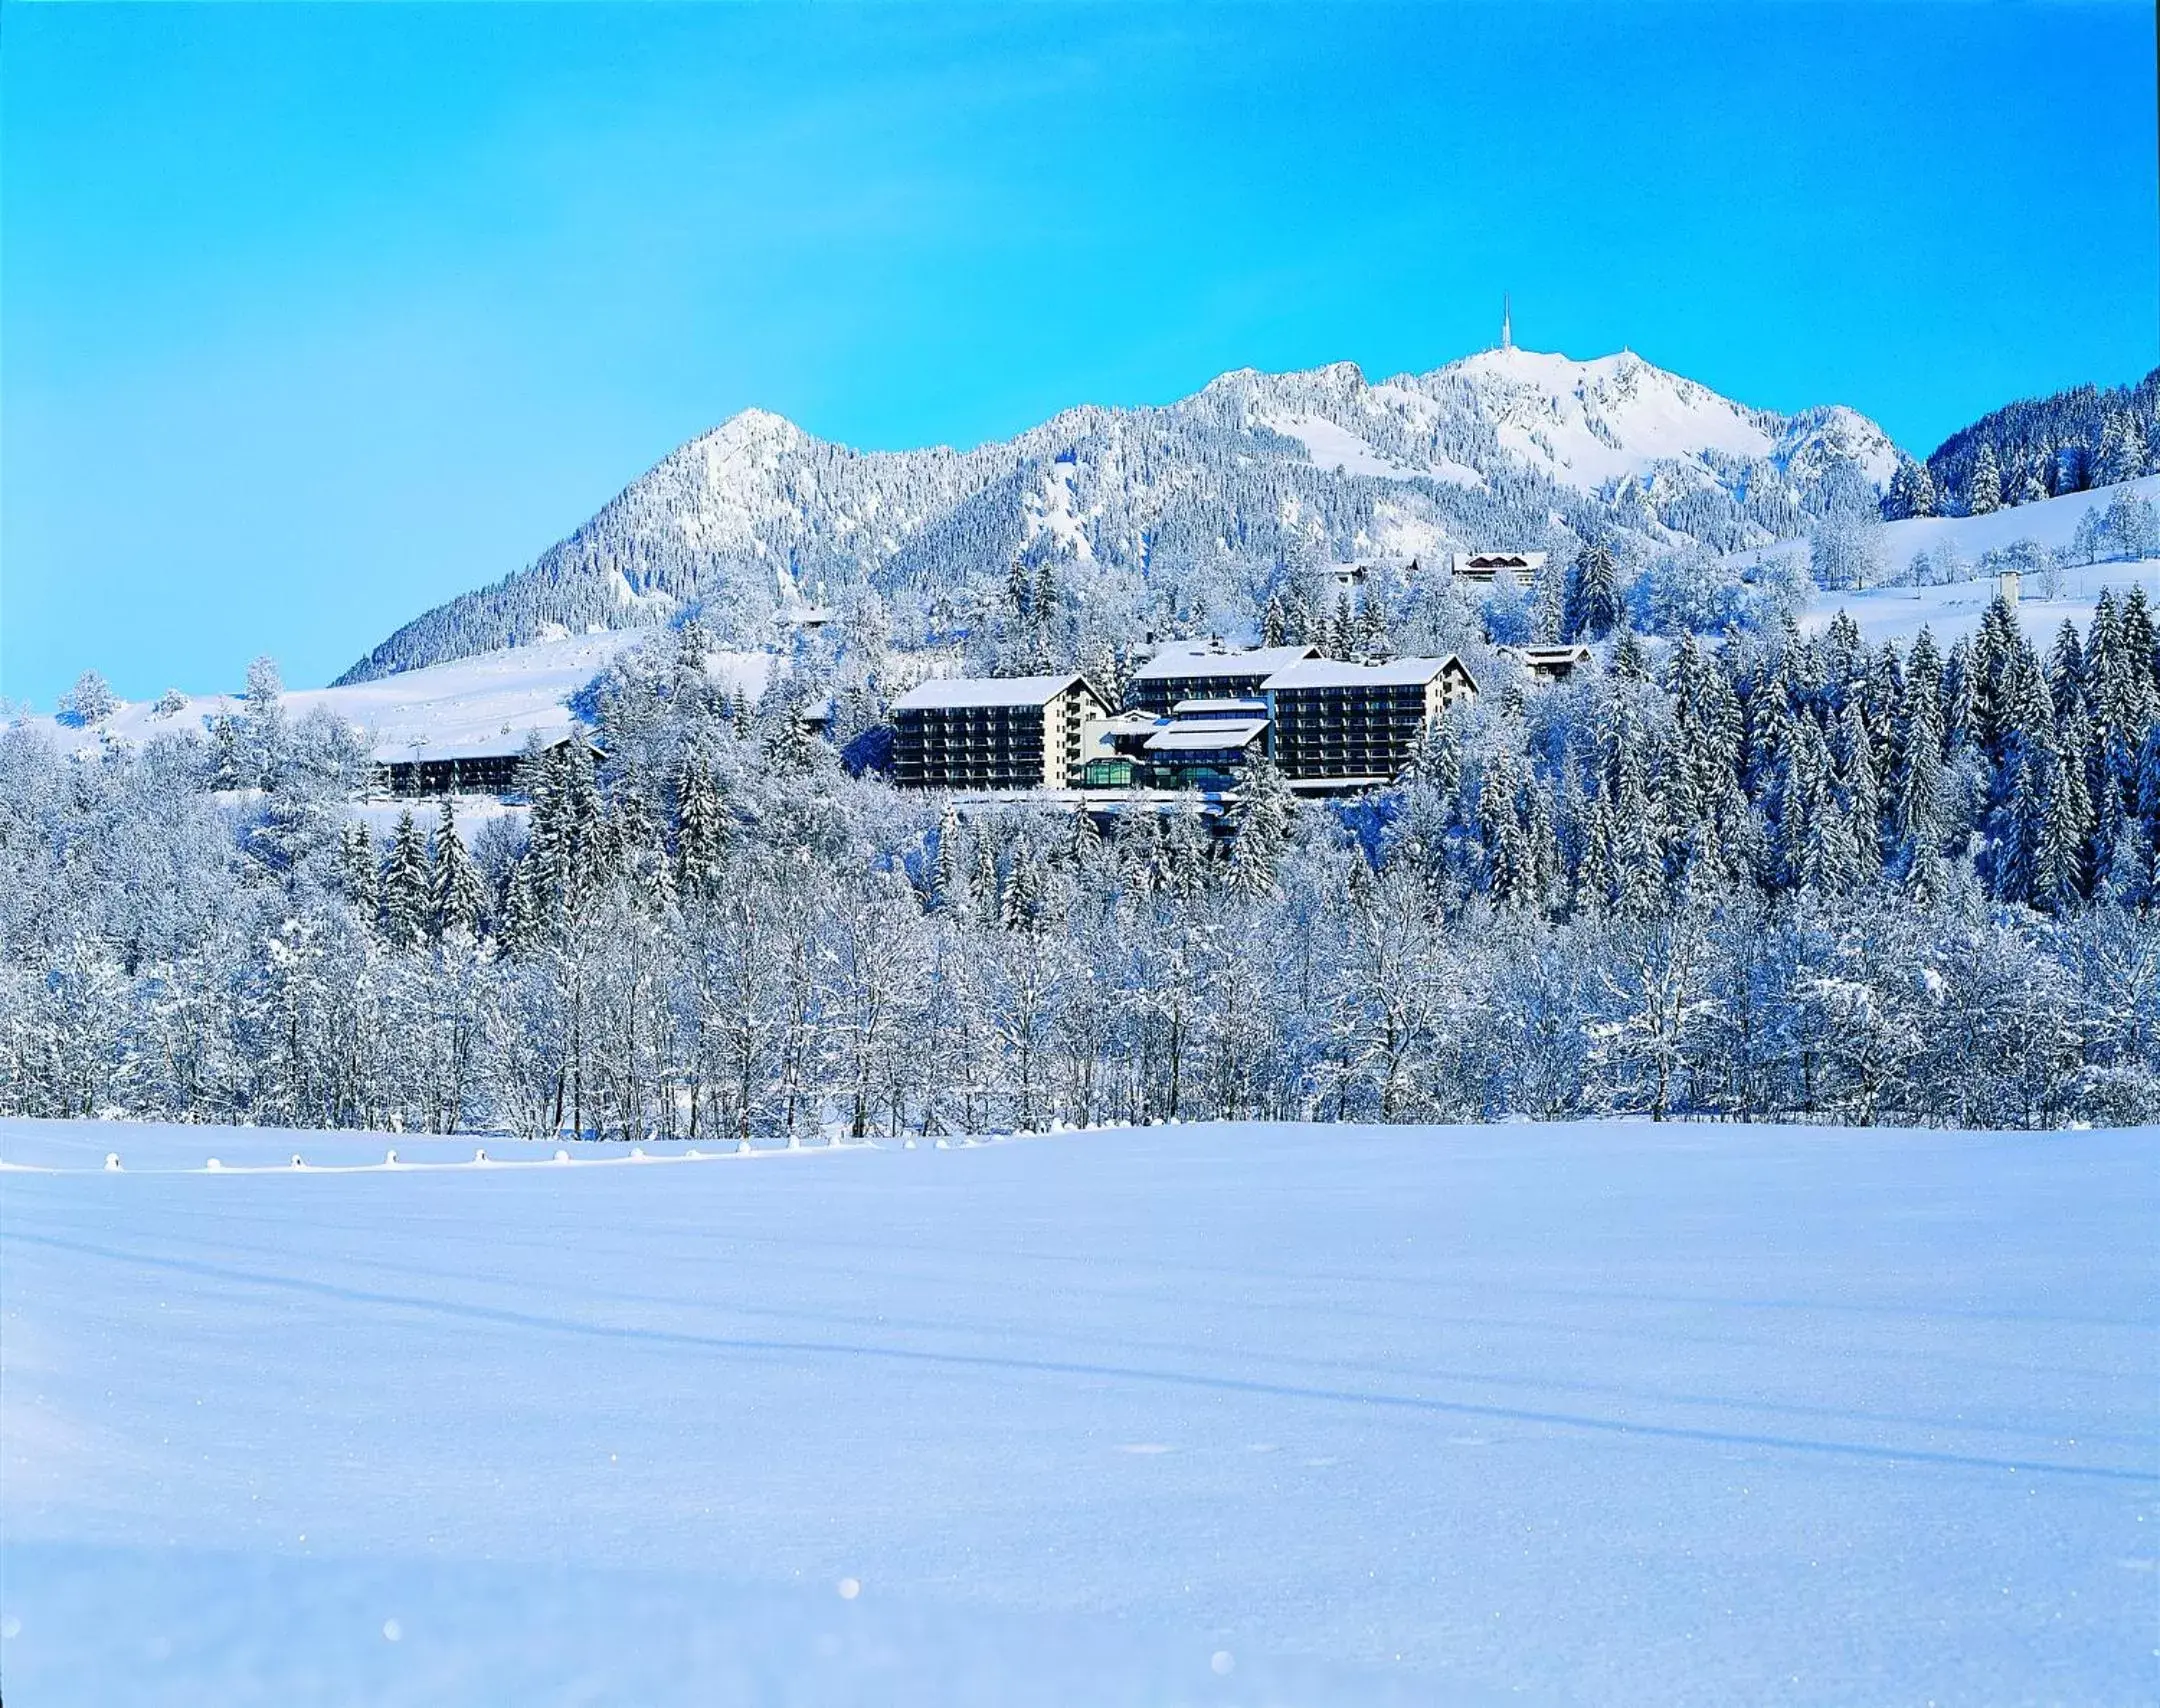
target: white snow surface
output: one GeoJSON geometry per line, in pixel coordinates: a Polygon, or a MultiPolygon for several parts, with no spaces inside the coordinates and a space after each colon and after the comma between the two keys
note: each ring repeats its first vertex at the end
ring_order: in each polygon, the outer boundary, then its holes
{"type": "Polygon", "coordinates": [[[1663,370],[1628,351],[1586,361],[1551,353],[1509,348],[1484,351],[1442,368],[1436,376],[1459,380],[1477,395],[1503,449],[1565,484],[1590,492],[1617,480],[1646,475],[1662,462],[1697,462],[1712,453],[1731,458],[1774,460],[1781,466],[1822,456],[1827,446],[1854,458],[1877,487],[1886,486],[1896,467],[1896,451],[1881,429],[1853,410],[1838,407],[1789,418],[1742,406],[1700,384],[1663,370]]]}
{"type": "MultiPolygon", "coordinates": [[[[1946,550],[1971,569],[1971,578],[1939,585],[1817,592],[1801,626],[1820,631],[1841,608],[1851,614],[1871,644],[1887,639],[1909,640],[1924,625],[1943,646],[1975,630],[1996,592],[1995,578],[1977,573],[1982,554],[2029,540],[2060,554],[2067,551],[2086,512],[2105,509],[2122,492],[2160,503],[2160,475],[2070,494],[1976,516],[1915,518],[1882,524],[1873,537],[1883,574],[1901,573],[1920,552],[1938,559],[1946,550]]],[[[2111,587],[2119,600],[2135,585],[2160,604],[2160,560],[2115,561],[2062,566],[2060,597],[2040,598],[2035,577],[2024,578],[2018,610],[2021,629],[2043,649],[2066,619],[2088,627],[2099,591],[2111,587]]],[[[1737,571],[1768,557],[1795,553],[1804,563],[1808,548],[1802,540],[1735,554],[1725,560],[1737,571]]]]}
{"type": "MultiPolygon", "coordinates": [[[[369,735],[379,758],[406,758],[500,746],[535,731],[548,735],[567,730],[575,720],[568,703],[618,654],[653,637],[650,628],[618,630],[554,639],[478,655],[353,685],[286,691],[280,700],[291,719],[321,706],[369,735]]],[[[30,720],[46,729],[62,752],[95,751],[106,737],[136,747],[161,734],[206,729],[215,718],[244,709],[238,695],[191,696],[178,714],[159,716],[152,701],[127,702],[99,724],[81,728],[49,717],[30,720]]],[[[770,653],[714,652],[707,660],[713,679],[756,698],[763,691],[776,661],[770,653]]]]}
{"type": "MultiPolygon", "coordinates": [[[[1469,486],[1483,485],[1483,477],[1464,465],[1444,457],[1423,466],[1389,457],[1352,430],[1311,412],[1276,416],[1262,414],[1256,417],[1266,427],[1302,442],[1314,464],[1350,475],[1361,475],[1390,480],[1438,479],[1469,486]]],[[[1387,394],[1389,387],[1371,387],[1375,396],[1387,394]]],[[[1397,386],[1394,393],[1408,396],[1397,386]]]]}
{"type": "Polygon", "coordinates": [[[1076,464],[1066,457],[1054,458],[1043,474],[1040,485],[1027,496],[1024,509],[1023,544],[1032,544],[1039,535],[1049,535],[1057,550],[1081,562],[1093,561],[1095,553],[1088,532],[1079,508],[1076,464]]]}
{"type": "Polygon", "coordinates": [[[2144,1703],[2155,1698],[2155,1136],[2151,1131],[1991,1135],[1624,1123],[1455,1129],[1200,1126],[679,1161],[497,1141],[0,1122],[0,1656],[10,1701],[30,1705],[909,1703],[2144,1703]]]}
{"type": "MultiPolygon", "coordinates": [[[[1925,625],[1941,647],[1975,631],[1997,591],[1993,578],[1922,587],[1879,587],[1855,591],[1818,592],[1800,621],[1802,631],[1821,632],[1840,609],[1850,614],[1871,646],[1892,638],[1907,643],[1925,625]]],[[[2111,587],[2118,602],[2134,586],[2143,587],[2149,600],[2160,606],[2160,559],[2064,567],[2060,598],[2046,599],[2032,593],[2029,579],[2016,609],[2020,629],[2043,654],[2065,620],[2074,622],[2082,634],[2089,626],[2100,590],[2111,587]]]]}

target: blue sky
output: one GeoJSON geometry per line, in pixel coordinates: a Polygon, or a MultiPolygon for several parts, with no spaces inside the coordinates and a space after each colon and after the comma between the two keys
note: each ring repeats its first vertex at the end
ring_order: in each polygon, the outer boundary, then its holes
{"type": "Polygon", "coordinates": [[[129,696],[230,686],[266,650],[296,686],[326,680],[419,609],[519,568],[681,440],[754,403],[861,446],[981,442],[1077,402],[1163,403],[1229,368],[1356,360],[1372,375],[1431,367],[1493,341],[1501,290],[1513,292],[1518,341],[1585,357],[1623,346],[1753,404],[1852,403],[1916,452],[1997,402],[2086,380],[2123,382],[2160,361],[2152,10],[2122,5],[1115,6],[7,6],[0,60],[0,694],[44,707],[87,665],[129,696]]]}

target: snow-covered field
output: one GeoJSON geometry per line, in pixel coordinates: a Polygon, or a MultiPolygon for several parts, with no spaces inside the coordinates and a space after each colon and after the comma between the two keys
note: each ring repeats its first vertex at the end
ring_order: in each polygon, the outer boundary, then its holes
{"type": "Polygon", "coordinates": [[[470,1159],[475,1142],[1,1122],[0,1656],[9,1704],[1076,1703],[2144,1703],[2154,1699],[2160,1468],[2155,1319],[2156,1138],[2152,1132],[1991,1135],[1624,1124],[1466,1129],[1167,1128],[939,1148],[822,1151],[596,1165],[495,1144],[512,1165],[333,1169],[326,1164],[470,1159]]]}
{"type": "MultiPolygon", "coordinates": [[[[297,718],[320,706],[366,732],[381,758],[404,758],[566,729],[574,719],[568,704],[617,654],[652,637],[652,629],[627,629],[570,637],[505,649],[348,686],[286,691],[280,698],[288,716],[297,718]]],[[[63,751],[93,750],[107,737],[138,747],[162,732],[205,729],[216,717],[238,714],[244,702],[233,694],[194,696],[176,713],[159,714],[153,701],[127,702],[96,726],[82,727],[48,717],[37,719],[63,751]]],[[[715,652],[707,665],[714,680],[755,700],[764,690],[776,659],[769,653],[715,652]]]]}
{"type": "MultiPolygon", "coordinates": [[[[1976,631],[1997,590],[1993,578],[1924,587],[1878,587],[1857,591],[1817,592],[1800,624],[1804,632],[1821,632],[1841,609],[1851,615],[1867,642],[1874,646],[1889,638],[1908,643],[1925,626],[1941,648],[1976,631]]],[[[2100,590],[2111,587],[2118,601],[2134,586],[2143,588],[2149,600],[2160,606],[2160,560],[2063,566],[2059,598],[2041,598],[2027,586],[2017,605],[2018,623],[2028,639],[2045,654],[2065,619],[2074,622],[2082,636],[2089,627],[2100,590]]]]}
{"type": "MultiPolygon", "coordinates": [[[[1997,590],[1994,576],[1980,576],[1977,567],[1982,555],[2029,539],[2055,553],[2067,553],[2087,512],[2105,509],[2123,492],[2160,503],[2160,476],[2150,476],[2118,486],[2092,489],[1972,517],[1918,518],[1883,524],[1874,537],[1882,574],[1900,574],[1923,551],[1938,562],[1946,553],[1970,568],[1970,578],[1946,584],[1915,587],[1878,586],[1859,591],[1822,591],[1815,596],[1801,626],[1819,632],[1841,608],[1851,614],[1870,643],[1891,639],[1907,641],[1926,625],[1942,647],[1975,630],[1997,590]]],[[[2021,628],[2043,651],[2066,618],[2085,630],[2102,587],[2113,588],[2119,598],[2135,585],[2160,603],[2160,559],[2063,566],[2059,597],[2042,599],[2033,578],[2026,578],[2018,609],[2021,628]]],[[[1785,542],[1728,557],[1735,570],[1767,557],[1796,553],[1805,561],[1806,542],[1785,542]]]]}

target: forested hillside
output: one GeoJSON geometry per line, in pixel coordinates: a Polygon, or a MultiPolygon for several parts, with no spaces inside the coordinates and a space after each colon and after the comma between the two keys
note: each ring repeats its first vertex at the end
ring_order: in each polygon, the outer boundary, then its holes
{"type": "Polygon", "coordinates": [[[2106,388],[2084,385],[2041,398],[2018,401],[1992,412],[1950,436],[1921,464],[1901,470],[1884,505],[1889,519],[1936,515],[1981,515],[2067,493],[2119,484],[2160,469],[2160,369],[2131,386],[2106,388]]]}

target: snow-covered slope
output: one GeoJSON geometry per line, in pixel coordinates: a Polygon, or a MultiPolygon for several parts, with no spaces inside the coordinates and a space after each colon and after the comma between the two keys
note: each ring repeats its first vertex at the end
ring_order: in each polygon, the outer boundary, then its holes
{"type": "MultiPolygon", "coordinates": [[[[380,758],[400,758],[566,729],[574,719],[569,703],[617,654],[645,637],[639,630],[621,629],[538,642],[354,684],[286,692],[280,697],[289,718],[323,708],[364,734],[380,758]]],[[[240,713],[244,703],[233,695],[189,697],[177,712],[161,714],[153,702],[125,702],[110,716],[89,727],[50,717],[35,719],[63,751],[90,751],[110,740],[137,747],[162,733],[207,730],[217,718],[240,713]]],[[[721,653],[708,662],[714,679],[755,699],[763,690],[776,660],[770,653],[721,653]]]]}
{"type": "MultiPolygon", "coordinates": [[[[1914,587],[1896,586],[1816,593],[1800,622],[1804,631],[1821,631],[1841,610],[1851,616],[1871,646],[1891,639],[1907,643],[1925,626],[1941,647],[1976,631],[1997,591],[1993,579],[1969,579],[1947,584],[1914,587]]],[[[2082,634],[2089,627],[2100,591],[2110,588],[2118,601],[2136,586],[2160,609],[2160,559],[2071,566],[2062,569],[2059,590],[2052,597],[2045,589],[2029,585],[2022,592],[2015,612],[2027,639],[2044,653],[2066,620],[2075,624],[2082,634]]]]}
{"type": "MultiPolygon", "coordinates": [[[[2118,486],[2092,489],[1970,517],[1915,518],[1880,525],[1874,537],[1881,572],[1896,577],[1923,552],[1935,566],[1957,565],[1960,578],[1945,583],[1915,586],[1880,585],[1862,590],[1824,591],[1816,594],[1803,626],[1820,629],[1839,610],[1850,612],[1869,641],[1908,640],[1925,625],[1943,645],[1975,629],[1996,591],[1995,581],[1978,570],[1983,555],[2029,540],[2059,555],[2067,551],[2088,512],[2103,511],[2122,493],[2160,504],[2160,476],[2150,476],[2118,486]]],[[[2017,615],[2027,635],[2044,648],[2065,619],[2086,627],[2101,589],[2113,588],[2119,597],[2135,585],[2160,604],[2160,559],[2063,565],[2055,595],[2028,576],[2022,586],[2017,615]]],[[[1734,556],[1735,570],[1767,554],[1756,550],[1734,556]]],[[[1804,542],[1768,549],[1805,554],[1804,542]]]]}
{"type": "Polygon", "coordinates": [[[2127,1703],[2149,1699],[2160,1433],[2154,1403],[2153,1133],[1996,1134],[1607,1124],[1450,1129],[1172,1127],[967,1147],[570,1164],[490,1141],[513,1165],[292,1171],[284,1160],[466,1162],[473,1140],[2,1123],[0,1158],[77,1172],[0,1172],[0,1667],[24,1708],[766,1704],[1584,1704],[2127,1703]]]}
{"type": "MultiPolygon", "coordinates": [[[[1873,537],[1878,557],[1886,574],[1901,571],[1921,552],[1939,560],[1946,552],[1963,564],[1976,564],[1984,554],[2028,539],[2059,554],[2069,549],[2087,512],[2104,511],[2120,495],[2132,495],[2160,505],[2160,475],[2151,475],[2116,486],[2095,488],[1972,516],[1914,518],[1881,524],[1873,537]]],[[[1776,550],[1806,552],[1805,542],[1790,542],[1781,546],[1752,550],[1732,556],[1735,565],[1749,564],[1776,550]]]]}
{"type": "Polygon", "coordinates": [[[1787,537],[1834,482],[1886,484],[1898,455],[1877,426],[1844,408],[1786,416],[1742,406],[1626,352],[1589,362],[1509,348],[1373,385],[1350,363],[1293,373],[1233,372],[1164,409],[1074,408],[1013,439],[964,451],[860,452],[817,439],[772,413],[748,410],[671,454],[527,570],[427,614],[394,635],[349,673],[354,680],[531,639],[545,624],[626,626],[695,603],[736,643],[761,643],[788,586],[815,600],[859,583],[951,613],[995,600],[1013,560],[1060,559],[1080,584],[1128,598],[1219,569],[1541,540],[1556,521],[1727,550],[1787,537]]]}

